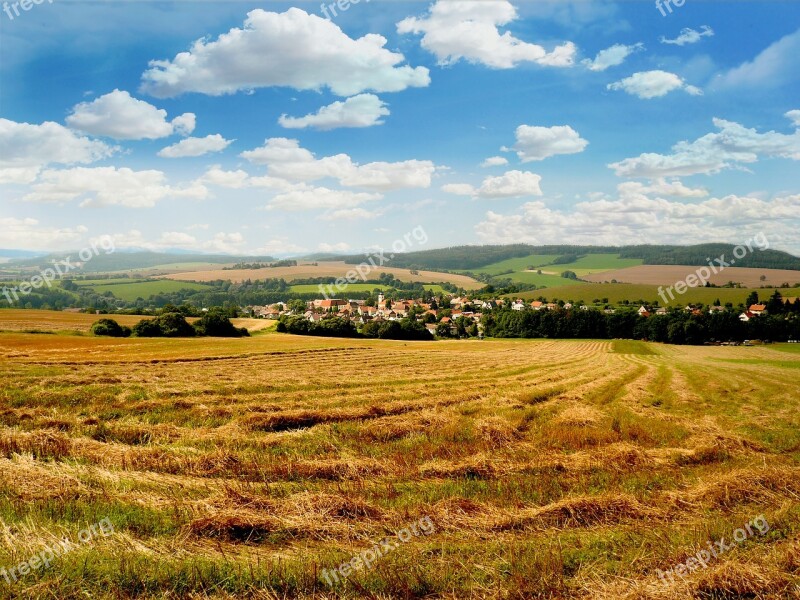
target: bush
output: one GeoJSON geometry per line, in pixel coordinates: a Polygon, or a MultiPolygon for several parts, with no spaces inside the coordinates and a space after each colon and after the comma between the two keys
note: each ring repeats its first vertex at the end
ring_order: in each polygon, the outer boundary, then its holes
{"type": "Polygon", "coordinates": [[[98,336],[121,337],[129,337],[131,334],[131,329],[125,326],[121,326],[113,319],[104,318],[99,320],[92,324],[91,329],[92,334],[98,336]]]}
{"type": "Polygon", "coordinates": [[[194,323],[194,328],[198,335],[204,336],[221,337],[241,337],[250,335],[246,328],[237,328],[233,325],[228,317],[220,309],[212,309],[205,313],[198,321],[194,323]]]}
{"type": "Polygon", "coordinates": [[[132,330],[133,334],[139,337],[194,337],[196,333],[195,329],[189,324],[181,313],[167,313],[150,320],[143,320],[136,324],[132,330]]]}

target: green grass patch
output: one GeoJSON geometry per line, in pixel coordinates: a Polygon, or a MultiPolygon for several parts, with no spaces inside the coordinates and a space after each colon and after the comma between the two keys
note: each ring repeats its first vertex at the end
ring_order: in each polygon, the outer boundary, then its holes
{"type": "Polygon", "coordinates": [[[614,340],[612,343],[612,352],[620,354],[651,355],[657,355],[658,353],[654,351],[650,345],[645,342],[632,340],[614,340]]]}
{"type": "Polygon", "coordinates": [[[110,283],[96,284],[87,286],[97,293],[102,295],[106,292],[110,292],[116,297],[122,300],[129,301],[134,301],[140,298],[147,299],[154,294],[176,292],[183,289],[199,290],[205,290],[211,287],[207,285],[193,282],[186,282],[170,280],[163,280],[121,283],[110,283]]]}

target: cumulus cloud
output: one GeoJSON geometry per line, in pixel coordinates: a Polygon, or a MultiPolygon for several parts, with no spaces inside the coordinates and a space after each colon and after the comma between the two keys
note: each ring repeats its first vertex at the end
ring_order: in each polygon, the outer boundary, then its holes
{"type": "Polygon", "coordinates": [[[620,90],[643,99],[650,99],[664,96],[673,90],[683,90],[692,96],[702,95],[703,91],[692,85],[687,84],[682,78],[675,74],[661,70],[654,70],[643,72],[638,72],[629,77],[607,85],[608,90],[620,90]]]}
{"type": "Polygon", "coordinates": [[[573,65],[577,48],[572,42],[566,42],[548,53],[543,46],[518,39],[508,31],[501,33],[498,28],[517,19],[516,8],[507,0],[438,0],[424,17],[409,17],[397,23],[397,31],[401,34],[422,34],[421,46],[435,55],[441,65],[453,64],[461,60],[494,68],[507,69],[525,61],[547,66],[566,67],[573,65]]]}
{"type": "Polygon", "coordinates": [[[800,127],[800,110],[792,110],[787,112],[784,116],[790,119],[796,127],[800,127]]]}
{"type": "Polygon", "coordinates": [[[486,159],[481,163],[481,167],[503,166],[508,164],[508,160],[504,157],[498,156],[494,156],[486,159]]]}
{"type": "Polygon", "coordinates": [[[714,35],[713,29],[707,25],[703,25],[700,32],[691,28],[683,28],[678,36],[673,39],[668,39],[663,36],[660,39],[661,43],[682,46],[699,42],[704,37],[710,37],[714,35]]]}
{"type": "Polygon", "coordinates": [[[800,129],[788,135],[775,132],[759,133],[754,129],[749,129],[737,123],[715,118],[713,122],[720,132],[707,134],[691,142],[683,141],[673,146],[671,154],[646,153],[634,158],[629,158],[609,165],[618,176],[652,178],[717,173],[724,169],[757,162],[761,158],[784,158],[800,160],[800,129]]]}
{"type": "Polygon", "coordinates": [[[179,198],[202,199],[208,197],[208,190],[200,183],[194,182],[186,186],[178,187],[169,186],[165,173],[155,170],[134,171],[128,168],[104,167],[89,168],[79,167],[70,169],[44,171],[23,200],[31,202],[41,202],[64,203],[82,199],[80,207],[118,205],[133,208],[142,208],[151,207],[164,198],[179,198]]]}
{"type": "Polygon", "coordinates": [[[46,122],[39,124],[20,123],[6,119],[0,118],[0,183],[13,183],[24,184],[33,182],[41,169],[50,164],[88,164],[111,156],[119,149],[76,133],[55,122],[46,122]]]}
{"type": "Polygon", "coordinates": [[[367,202],[381,199],[383,195],[375,193],[355,192],[348,190],[335,190],[323,187],[314,187],[309,186],[281,193],[273,197],[267,207],[273,210],[277,208],[292,211],[318,210],[331,209],[348,209],[367,202]]]}
{"type": "Polygon", "coordinates": [[[752,60],[741,65],[719,76],[711,87],[721,89],[731,88],[766,89],[772,89],[797,80],[798,76],[796,60],[800,53],[800,29],[782,38],[765,49],[752,60]]]}
{"type": "Polygon", "coordinates": [[[515,130],[516,142],[512,148],[503,148],[503,150],[514,150],[523,163],[542,160],[555,155],[580,153],[585,149],[589,142],[581,137],[577,132],[569,126],[560,126],[546,127],[521,125],[515,130]]]}
{"type": "Polygon", "coordinates": [[[335,252],[337,253],[346,252],[352,248],[347,242],[341,242],[332,244],[323,242],[318,244],[318,250],[322,252],[335,252]]]}
{"type": "Polygon", "coordinates": [[[213,40],[203,38],[194,42],[190,50],[177,54],[173,60],[153,60],[143,75],[142,91],[157,97],[172,97],[188,92],[220,95],[264,87],[280,86],[303,90],[319,90],[326,87],[339,96],[351,96],[370,90],[377,92],[396,92],[411,87],[424,87],[430,84],[429,69],[404,65],[404,55],[386,50],[387,39],[377,34],[368,34],[358,39],[351,39],[333,22],[297,8],[290,8],[284,14],[257,9],[249,12],[242,28],[235,28],[213,40]]]}
{"type": "Polygon", "coordinates": [[[644,49],[644,45],[641,43],[630,45],[616,44],[599,52],[594,59],[583,59],[582,64],[592,71],[603,71],[611,67],[621,65],[628,56],[637,51],[644,49]]]}
{"type": "Polygon", "coordinates": [[[306,247],[298,245],[284,237],[265,241],[261,246],[253,250],[251,254],[258,255],[265,255],[278,256],[292,254],[306,253],[310,250],[306,247]]]}
{"type": "Polygon", "coordinates": [[[312,152],[300,146],[298,140],[283,138],[269,138],[262,147],[241,153],[240,156],[255,164],[266,165],[269,175],[293,181],[308,182],[326,178],[336,179],[341,185],[379,190],[388,190],[410,188],[426,188],[430,186],[432,176],[437,168],[431,161],[410,160],[392,163],[384,162],[374,162],[361,165],[354,163],[348,155],[342,154],[316,159],[312,152]]]}
{"type": "Polygon", "coordinates": [[[364,220],[377,218],[383,214],[383,211],[379,210],[375,210],[371,211],[363,208],[356,208],[336,209],[323,214],[320,218],[324,220],[331,221],[343,220],[347,221],[364,220]]]}
{"type": "Polygon", "coordinates": [[[90,102],[80,103],[73,107],[72,112],[65,120],[69,127],[94,135],[123,140],[159,139],[176,133],[189,135],[195,128],[195,114],[187,113],[167,122],[167,111],[158,108],[144,101],[133,98],[128,91],[115,90],[90,102]]]}
{"type": "Polygon", "coordinates": [[[443,191],[458,195],[471,196],[475,198],[505,198],[525,196],[542,196],[540,186],[541,176],[530,172],[513,170],[496,177],[486,177],[478,189],[468,184],[448,184],[441,187],[443,191]]]}
{"type": "Polygon", "coordinates": [[[388,116],[390,112],[383,101],[378,96],[371,94],[361,94],[347,99],[343,102],[338,101],[322,108],[316,113],[297,118],[283,115],[279,118],[279,123],[283,128],[301,129],[310,127],[321,130],[330,130],[338,128],[363,128],[383,124],[381,117],[388,116]]]}
{"type": "Polygon", "coordinates": [[[85,226],[69,227],[65,228],[59,227],[44,226],[37,219],[28,218],[0,217],[0,247],[11,248],[37,250],[51,249],[55,250],[74,245],[83,241],[88,230],[85,226]]]}
{"type": "Polygon", "coordinates": [[[661,196],[687,198],[702,198],[708,196],[708,191],[703,188],[693,188],[685,185],[679,180],[675,179],[668,181],[664,178],[657,178],[646,185],[640,182],[631,181],[622,183],[617,186],[620,197],[627,198],[633,198],[652,195],[661,196]]]}
{"type": "Polygon", "coordinates": [[[474,229],[483,243],[509,243],[560,244],[566,239],[575,244],[618,244],[621,238],[632,244],[674,243],[677,238],[687,244],[743,240],[760,232],[769,231],[772,243],[799,248],[796,235],[800,222],[800,195],[777,197],[771,200],[735,195],[689,203],[650,195],[622,195],[616,199],[602,199],[579,203],[572,207],[555,209],[542,201],[527,202],[516,212],[505,215],[491,210],[474,229]]]}
{"type": "Polygon", "coordinates": [[[227,140],[219,134],[209,135],[204,138],[190,137],[182,140],[175,144],[164,148],[158,152],[158,156],[167,158],[196,157],[223,150],[229,146],[234,140],[227,140]]]}

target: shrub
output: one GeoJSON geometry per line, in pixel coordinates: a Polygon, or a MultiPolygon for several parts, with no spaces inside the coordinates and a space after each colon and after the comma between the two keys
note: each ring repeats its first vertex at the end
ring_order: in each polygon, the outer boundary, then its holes
{"type": "Polygon", "coordinates": [[[250,336],[246,328],[236,328],[231,322],[227,315],[218,309],[212,309],[207,312],[193,325],[198,335],[204,336],[221,337],[237,337],[250,336]]]}
{"type": "Polygon", "coordinates": [[[133,327],[133,334],[139,337],[194,337],[196,333],[195,329],[189,324],[181,313],[168,313],[150,320],[142,320],[133,327]]]}
{"type": "Polygon", "coordinates": [[[121,337],[129,337],[131,334],[131,329],[125,326],[121,326],[113,319],[104,318],[99,320],[92,324],[91,329],[92,334],[98,336],[121,337]]]}

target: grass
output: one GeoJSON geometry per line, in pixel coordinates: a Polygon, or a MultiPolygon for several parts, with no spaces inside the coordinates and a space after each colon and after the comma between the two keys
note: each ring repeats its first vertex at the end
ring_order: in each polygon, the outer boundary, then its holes
{"type": "Polygon", "coordinates": [[[675,305],[680,306],[690,303],[702,303],[708,305],[712,305],[717,298],[723,305],[730,301],[735,306],[744,302],[750,293],[757,291],[760,297],[767,298],[773,293],[774,289],[714,288],[689,288],[684,295],[676,295],[675,299],[665,304],[658,292],[658,286],[639,284],[585,283],[579,286],[571,285],[554,286],[544,290],[536,290],[519,294],[523,299],[535,299],[543,295],[549,300],[559,299],[576,302],[582,300],[588,304],[592,303],[596,299],[608,298],[609,303],[616,304],[627,300],[634,304],[641,301],[650,302],[658,301],[661,306],[668,306],[675,305]]]}
{"type": "Polygon", "coordinates": [[[119,299],[127,301],[134,301],[139,297],[146,299],[155,294],[174,292],[184,289],[200,290],[209,289],[209,286],[200,283],[176,281],[163,279],[154,281],[114,280],[101,283],[93,283],[86,286],[99,294],[110,292],[119,299]]]}
{"type": "Polygon", "coordinates": [[[19,328],[0,337],[0,566],[18,565],[58,537],[75,538],[81,529],[108,517],[116,534],[82,546],[11,586],[0,576],[0,597],[77,599],[390,598],[790,598],[800,583],[800,384],[795,346],[680,347],[621,340],[496,340],[424,343],[314,338],[268,333],[244,339],[112,339],[25,334],[19,330],[69,326],[78,315],[32,311],[0,311],[0,329],[19,328]],[[760,514],[771,527],[673,584],[661,584],[655,571],[672,569],[710,541],[725,537],[760,514]],[[435,525],[431,535],[416,535],[331,588],[321,574],[426,516],[435,525]]]}
{"type": "MultiPolygon", "coordinates": [[[[389,288],[384,288],[378,284],[358,283],[352,284],[345,284],[340,291],[334,286],[333,288],[337,293],[344,294],[348,291],[357,292],[371,292],[376,289],[387,289],[389,288]]],[[[315,284],[300,284],[290,286],[290,291],[294,293],[319,293],[319,285],[315,284]]]]}
{"type": "Polygon", "coordinates": [[[489,264],[474,271],[509,278],[515,281],[537,285],[539,287],[558,287],[579,284],[579,282],[561,277],[561,273],[568,270],[575,272],[578,277],[594,273],[613,270],[643,264],[641,259],[621,259],[617,254],[589,254],[573,262],[555,265],[550,264],[559,256],[555,255],[531,255],[524,257],[505,260],[489,264]],[[543,274],[538,274],[536,270],[541,270],[543,274]]]}

